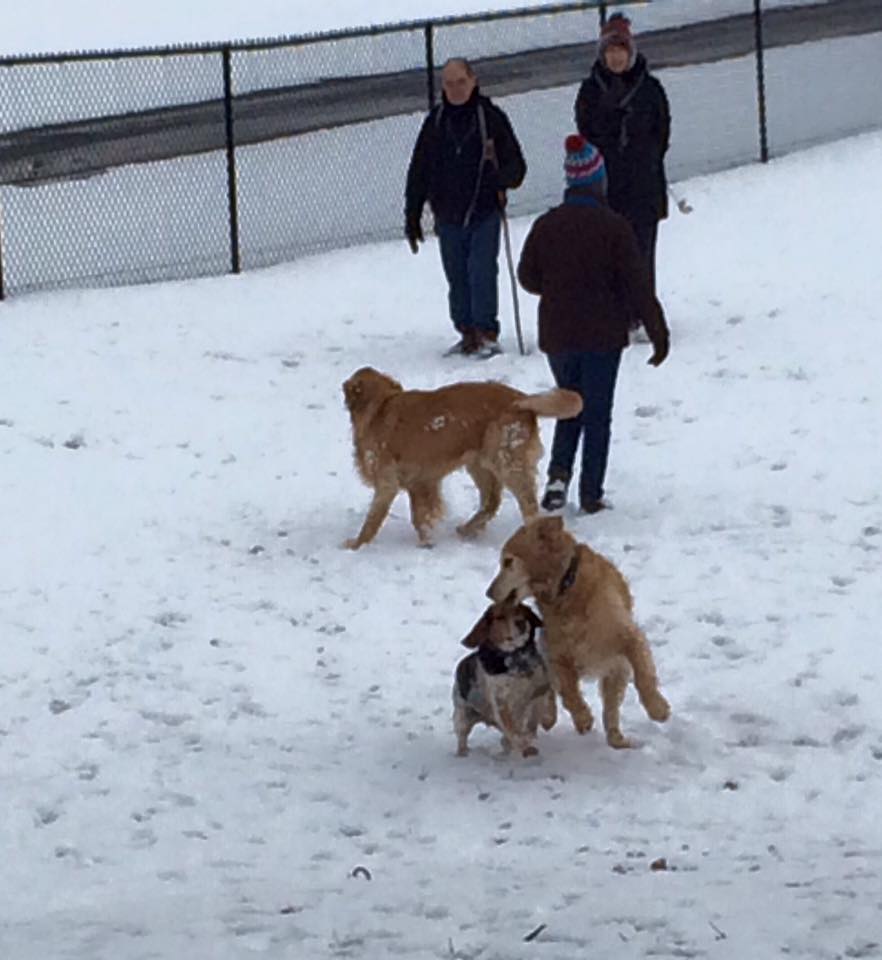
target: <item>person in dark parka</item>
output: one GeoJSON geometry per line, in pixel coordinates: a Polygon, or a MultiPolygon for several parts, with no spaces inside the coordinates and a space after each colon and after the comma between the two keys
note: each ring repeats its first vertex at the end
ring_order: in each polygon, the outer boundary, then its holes
{"type": "Polygon", "coordinates": [[[670,110],[664,87],[649,71],[645,57],[637,51],[628,18],[615,13],[602,28],[597,58],[587,79],[580,85],[575,104],[575,118],[578,131],[600,150],[604,158],[608,179],[608,200],[611,208],[626,218],[633,228],[641,251],[649,267],[654,291],[656,282],[655,259],[658,223],[668,215],[667,184],[664,162],[670,139],[670,110]]]}
{"type": "Polygon", "coordinates": [[[501,213],[506,191],[520,186],[527,169],[520,147],[506,114],[480,93],[477,78],[468,62],[458,57],[447,62],[442,71],[442,101],[429,112],[422,125],[412,155],[407,175],[405,213],[405,235],[414,254],[424,240],[421,224],[422,209],[427,199],[435,219],[444,273],[448,282],[450,316],[460,338],[447,354],[465,353],[487,358],[499,353],[498,292],[497,284],[501,213]]]}
{"type": "Polygon", "coordinates": [[[556,422],[546,489],[541,503],[544,510],[559,510],[565,506],[577,449],[582,439],[582,457],[579,481],[579,505],[585,513],[595,513],[607,506],[603,500],[615,386],[622,352],[629,342],[629,317],[641,317],[654,349],[648,362],[656,367],[664,361],[669,351],[669,333],[663,311],[654,294],[648,270],[628,221],[607,207],[604,160],[596,148],[575,133],[566,139],[564,202],[535,220],[526,239],[518,267],[518,279],[526,291],[539,295],[539,347],[546,355],[557,385],[580,392],[584,406],[580,417],[556,422]]]}

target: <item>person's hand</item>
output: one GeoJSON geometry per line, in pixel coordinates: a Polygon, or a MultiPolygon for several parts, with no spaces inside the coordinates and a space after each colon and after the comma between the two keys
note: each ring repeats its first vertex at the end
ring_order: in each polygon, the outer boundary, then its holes
{"type": "Polygon", "coordinates": [[[666,336],[665,338],[654,343],[654,348],[653,353],[647,364],[657,367],[661,365],[669,354],[669,341],[666,336]]]}
{"type": "Polygon", "coordinates": [[[507,204],[507,194],[505,190],[501,189],[497,191],[497,198],[498,206],[501,211],[505,211],[507,204]]]}
{"type": "Polygon", "coordinates": [[[407,217],[405,224],[405,236],[413,254],[417,254],[419,249],[419,243],[424,242],[424,236],[419,217],[407,217]]]}

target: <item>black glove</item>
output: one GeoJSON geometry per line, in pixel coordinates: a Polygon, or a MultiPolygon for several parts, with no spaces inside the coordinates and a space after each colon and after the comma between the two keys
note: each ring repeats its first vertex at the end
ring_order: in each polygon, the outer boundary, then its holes
{"type": "Polygon", "coordinates": [[[656,341],[653,345],[654,349],[652,355],[648,361],[648,364],[657,367],[661,365],[669,354],[669,339],[666,335],[664,338],[656,341]]]}
{"type": "Polygon", "coordinates": [[[424,237],[419,216],[407,216],[405,224],[405,236],[411,249],[414,254],[418,253],[418,244],[424,242],[424,237]]]}

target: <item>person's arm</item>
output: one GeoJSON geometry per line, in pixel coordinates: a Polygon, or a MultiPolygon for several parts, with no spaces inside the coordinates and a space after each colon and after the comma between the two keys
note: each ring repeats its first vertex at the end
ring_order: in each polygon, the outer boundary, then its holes
{"type": "Polygon", "coordinates": [[[422,125],[413,150],[407,173],[405,196],[405,216],[408,221],[414,219],[418,222],[421,216],[428,192],[431,141],[434,121],[432,112],[425,119],[422,125]]]}
{"type": "Polygon", "coordinates": [[[494,107],[495,121],[493,135],[493,141],[497,165],[497,188],[502,191],[515,189],[521,185],[526,174],[526,163],[519,143],[509,120],[504,112],[494,107]]]}
{"type": "Polygon", "coordinates": [[[577,129],[580,134],[590,141],[591,141],[589,98],[589,80],[585,79],[581,84],[575,101],[574,110],[574,116],[577,129]]]}
{"type": "Polygon", "coordinates": [[[425,242],[421,224],[422,211],[428,194],[431,140],[432,131],[434,120],[431,112],[424,121],[417,138],[408,168],[405,193],[405,222],[404,233],[412,252],[417,254],[420,242],[425,242]]]}
{"type": "Polygon", "coordinates": [[[620,288],[624,291],[633,315],[640,318],[654,348],[652,356],[648,362],[654,366],[661,365],[669,351],[669,331],[662,306],[653,293],[649,269],[640,251],[631,228],[623,221],[619,227],[615,245],[616,253],[615,259],[620,273],[620,288]]]}
{"type": "Polygon", "coordinates": [[[669,102],[663,86],[657,79],[655,82],[658,95],[658,129],[657,133],[662,157],[664,157],[669,148],[670,142],[671,119],[669,102]]]}
{"type": "Polygon", "coordinates": [[[539,242],[537,238],[537,224],[534,224],[527,236],[520,257],[517,270],[518,279],[521,285],[527,292],[541,296],[543,287],[541,261],[539,255],[539,242]]]}

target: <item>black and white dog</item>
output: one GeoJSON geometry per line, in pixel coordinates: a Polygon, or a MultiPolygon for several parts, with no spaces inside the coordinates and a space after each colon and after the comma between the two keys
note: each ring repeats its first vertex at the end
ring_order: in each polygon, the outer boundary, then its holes
{"type": "Polygon", "coordinates": [[[514,749],[526,757],[537,755],[536,736],[539,724],[548,731],[556,723],[556,695],[552,688],[546,663],[538,642],[542,621],[526,604],[491,604],[461,644],[475,650],[457,664],[453,689],[453,722],[457,740],[457,755],[464,756],[468,753],[467,739],[472,729],[479,722],[498,728],[502,733],[503,749],[514,749]]]}

